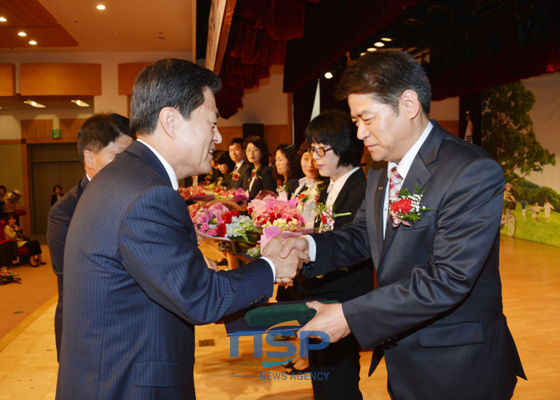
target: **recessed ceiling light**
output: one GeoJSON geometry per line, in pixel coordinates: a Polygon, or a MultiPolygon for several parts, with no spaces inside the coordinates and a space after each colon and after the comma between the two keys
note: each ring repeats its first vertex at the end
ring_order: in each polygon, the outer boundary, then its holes
{"type": "Polygon", "coordinates": [[[99,10],[104,10],[106,9],[105,5],[101,4],[100,4],[95,7],[99,10]]]}
{"type": "Polygon", "coordinates": [[[377,51],[377,48],[373,47],[369,47],[371,48],[367,48],[368,53],[369,52],[373,52],[377,51]]]}
{"type": "Polygon", "coordinates": [[[333,74],[330,72],[326,72],[324,75],[324,76],[326,79],[330,79],[333,78],[333,74]]]}
{"type": "Polygon", "coordinates": [[[18,36],[23,37],[27,36],[27,35],[24,31],[20,31],[19,33],[18,31],[18,36]]]}
{"type": "Polygon", "coordinates": [[[364,52],[360,53],[360,56],[363,56],[367,54],[367,52],[364,52]]]}
{"type": "Polygon", "coordinates": [[[72,100],[70,101],[80,107],[89,107],[91,106],[87,103],[83,101],[78,99],[79,100],[72,100]]]}
{"type": "Polygon", "coordinates": [[[383,37],[382,36],[381,41],[387,42],[391,42],[392,40],[392,38],[388,37],[383,37]]]}
{"type": "Polygon", "coordinates": [[[383,47],[386,45],[382,42],[375,42],[374,45],[376,47],[383,47]]]}
{"type": "Polygon", "coordinates": [[[0,17],[0,22],[7,22],[7,19],[4,17],[0,17]]]}
{"type": "Polygon", "coordinates": [[[37,45],[37,42],[34,40],[30,40],[29,43],[31,45],[37,45]]]}
{"type": "Polygon", "coordinates": [[[36,108],[46,108],[46,106],[42,104],[36,102],[32,100],[25,100],[24,103],[36,108]]]}

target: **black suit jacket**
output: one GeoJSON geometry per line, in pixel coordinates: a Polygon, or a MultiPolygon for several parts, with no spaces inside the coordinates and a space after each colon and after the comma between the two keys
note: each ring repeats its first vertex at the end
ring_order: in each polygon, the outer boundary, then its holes
{"type": "Polygon", "coordinates": [[[273,294],[273,274],[267,262],[258,260],[232,271],[216,272],[208,268],[197,245],[196,233],[184,200],[172,186],[166,171],[154,153],[137,140],[95,176],[86,188],[75,211],[68,233],[65,252],[63,338],[57,388],[57,399],[151,399],[179,400],[195,398],[193,379],[194,349],[194,325],[209,323],[220,319],[225,315],[262,302],[273,294]]]}
{"type": "Polygon", "coordinates": [[[84,177],[67,193],[51,207],[48,216],[47,233],[46,237],[51,259],[52,268],[57,277],[58,287],[58,301],[55,313],[55,336],[57,352],[57,358],[59,358],[62,338],[63,304],[63,289],[64,249],[69,226],[78,202],[89,181],[85,174],[84,177]]]}
{"type": "Polygon", "coordinates": [[[272,168],[269,166],[262,166],[257,172],[257,176],[254,183],[250,190],[249,189],[251,180],[252,180],[251,171],[245,181],[244,180],[243,189],[249,191],[249,197],[251,200],[255,198],[261,190],[269,190],[276,193],[277,185],[275,177],[274,179],[272,168]]]}
{"type": "Polygon", "coordinates": [[[237,179],[233,179],[233,176],[227,187],[227,189],[237,189],[243,187],[244,182],[249,178],[250,179],[251,172],[252,168],[252,164],[250,164],[246,161],[243,161],[242,165],[240,167],[237,172],[239,176],[239,178],[237,179]]]}
{"type": "Polygon", "coordinates": [[[444,131],[436,122],[432,121],[433,129],[419,151],[402,186],[413,193],[416,186],[426,189],[420,204],[432,210],[422,212],[422,219],[411,226],[387,227],[386,239],[382,238],[382,210],[387,181],[387,164],[375,164],[369,174],[366,198],[352,223],[339,230],[320,235],[313,235],[317,245],[317,260],[305,268],[304,272],[308,277],[326,273],[332,269],[371,257],[377,270],[378,289],[343,304],[343,312],[353,333],[363,348],[375,347],[372,371],[384,349],[391,391],[395,399],[510,399],[518,376],[525,377],[517,351],[503,314],[499,268],[499,236],[504,180],[502,169],[483,150],[444,131]]]}
{"type": "MultiPolygon", "coordinates": [[[[360,296],[373,290],[373,265],[370,258],[349,266],[346,269],[332,272],[320,278],[298,279],[294,282],[294,291],[309,299],[320,299],[344,301],[360,296]]],[[[332,206],[335,213],[350,213],[352,214],[335,218],[334,229],[340,229],[347,223],[352,221],[364,199],[367,185],[365,174],[361,168],[353,173],[344,184],[332,206]]],[[[325,202],[327,198],[327,189],[320,193],[320,201],[325,202]]]]}

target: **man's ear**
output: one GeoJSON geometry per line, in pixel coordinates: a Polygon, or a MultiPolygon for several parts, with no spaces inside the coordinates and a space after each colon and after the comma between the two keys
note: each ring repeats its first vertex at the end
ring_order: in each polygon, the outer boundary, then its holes
{"type": "Polygon", "coordinates": [[[177,117],[177,110],[171,107],[164,107],[159,114],[159,121],[165,132],[171,137],[175,137],[175,128],[177,117]]]}
{"type": "Polygon", "coordinates": [[[91,169],[89,170],[94,170],[94,154],[89,150],[85,150],[84,153],[84,162],[87,168],[91,169]]]}
{"type": "Polygon", "coordinates": [[[406,90],[401,96],[400,102],[401,107],[401,111],[404,111],[407,117],[411,119],[415,118],[419,113],[421,109],[421,106],[416,92],[412,90],[406,90]]]}

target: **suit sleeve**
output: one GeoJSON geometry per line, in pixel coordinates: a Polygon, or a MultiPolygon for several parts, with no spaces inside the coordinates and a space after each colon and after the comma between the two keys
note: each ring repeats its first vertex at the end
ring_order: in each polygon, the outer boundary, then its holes
{"type": "Polygon", "coordinates": [[[63,271],[64,251],[67,234],[72,216],[67,213],[61,205],[64,203],[58,202],[51,209],[48,215],[47,236],[46,236],[49,249],[52,266],[55,273],[61,282],[63,279],[63,271]]]}
{"type": "MultiPolygon", "coordinates": [[[[483,269],[491,251],[499,251],[495,248],[496,238],[499,234],[504,178],[501,169],[492,159],[477,159],[468,164],[454,176],[447,176],[451,184],[442,197],[437,217],[432,249],[427,251],[428,257],[395,255],[395,260],[402,260],[402,265],[388,264],[383,268],[398,268],[410,270],[408,276],[385,287],[380,279],[378,289],[343,304],[343,311],[351,329],[362,347],[369,348],[394,340],[401,334],[431,321],[455,308],[469,295],[483,269]]],[[[420,253],[424,250],[418,247],[427,241],[420,232],[409,235],[406,244],[412,250],[407,254],[420,253]]]]}
{"type": "Polygon", "coordinates": [[[257,304],[272,296],[273,286],[273,275],[270,267],[265,260],[257,260],[237,270],[216,272],[207,268],[202,254],[198,248],[194,229],[183,199],[169,187],[154,187],[140,195],[128,209],[122,224],[119,239],[120,251],[124,267],[152,300],[174,313],[195,324],[201,324],[213,322],[228,314],[257,304]]]}
{"type": "Polygon", "coordinates": [[[346,224],[340,229],[324,233],[311,235],[316,243],[317,250],[315,262],[305,265],[302,273],[305,277],[309,278],[335,271],[368,259],[371,257],[366,226],[366,200],[363,200],[352,222],[346,224]]]}

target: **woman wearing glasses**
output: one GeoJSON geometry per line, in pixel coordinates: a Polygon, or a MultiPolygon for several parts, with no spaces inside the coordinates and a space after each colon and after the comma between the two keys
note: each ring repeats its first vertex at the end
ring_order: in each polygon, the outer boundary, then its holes
{"type": "MultiPolygon", "coordinates": [[[[321,192],[319,199],[326,207],[327,215],[316,223],[316,227],[339,229],[352,220],[365,196],[366,186],[366,178],[363,170],[359,167],[363,152],[363,143],[357,137],[356,127],[347,113],[337,110],[330,110],[322,113],[311,121],[306,130],[306,137],[311,145],[311,151],[319,174],[331,180],[326,189],[321,192]],[[329,210],[334,217],[334,221],[328,217],[329,210]]],[[[308,352],[311,372],[332,372],[326,381],[313,380],[314,399],[363,399],[359,387],[359,355],[360,347],[354,336],[350,335],[322,350],[308,352]]],[[[318,299],[344,301],[357,297],[373,290],[373,264],[368,260],[328,274],[324,276],[300,281],[294,280],[294,292],[302,294],[305,299],[318,299]]]]}

